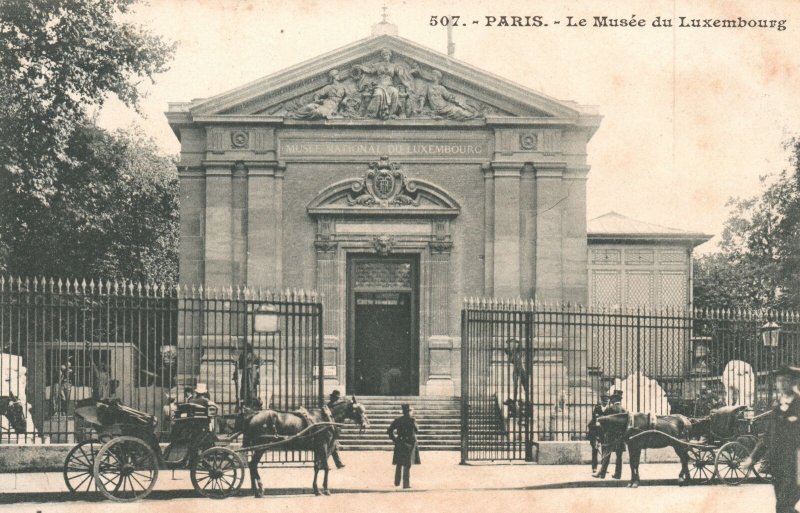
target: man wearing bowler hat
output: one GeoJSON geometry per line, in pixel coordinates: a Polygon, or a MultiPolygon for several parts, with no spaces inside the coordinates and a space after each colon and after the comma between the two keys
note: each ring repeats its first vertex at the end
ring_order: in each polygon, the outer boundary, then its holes
{"type": "MultiPolygon", "coordinates": [[[[771,412],[765,438],[767,457],[773,477],[773,484],[776,500],[776,513],[794,513],[796,504],[800,498],[800,488],[798,484],[797,461],[800,448],[800,388],[800,367],[785,366],[775,371],[775,384],[777,396],[777,403],[771,412]]],[[[746,468],[759,459],[764,449],[760,443],[744,463],[746,468]]]]}
{"type": "Polygon", "coordinates": [[[597,469],[598,459],[598,454],[600,450],[600,439],[602,432],[597,420],[600,416],[604,415],[610,404],[610,396],[607,394],[601,394],[599,403],[594,406],[592,412],[592,417],[589,423],[587,433],[587,439],[589,440],[591,448],[591,460],[592,472],[595,473],[597,469]]]}
{"type": "MultiPolygon", "coordinates": [[[[603,449],[604,455],[601,462],[599,471],[592,477],[605,478],[610,461],[612,451],[615,453],[616,457],[614,474],[612,476],[613,479],[621,479],[623,462],[622,459],[622,454],[625,450],[625,444],[624,440],[614,441],[614,445],[607,450],[603,449]]],[[[611,404],[605,411],[604,415],[611,415],[623,413],[628,413],[621,403],[622,402],[623,390],[615,389],[612,393],[610,399],[611,404]]]]}
{"type": "Polygon", "coordinates": [[[417,442],[417,435],[419,431],[415,420],[412,414],[412,410],[409,404],[403,403],[401,406],[403,413],[401,417],[396,418],[388,428],[387,433],[395,445],[393,456],[393,463],[396,467],[395,478],[395,486],[399,486],[402,474],[403,486],[404,490],[410,488],[410,467],[415,464],[420,464],[419,452],[417,442]]]}

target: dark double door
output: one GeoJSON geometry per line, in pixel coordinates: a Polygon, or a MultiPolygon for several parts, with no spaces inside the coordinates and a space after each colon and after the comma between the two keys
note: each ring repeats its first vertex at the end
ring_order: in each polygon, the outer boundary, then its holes
{"type": "Polygon", "coordinates": [[[417,260],[413,258],[378,258],[373,257],[352,257],[348,263],[349,300],[348,305],[348,388],[357,394],[374,395],[417,395],[419,391],[419,340],[417,322],[417,260]]]}

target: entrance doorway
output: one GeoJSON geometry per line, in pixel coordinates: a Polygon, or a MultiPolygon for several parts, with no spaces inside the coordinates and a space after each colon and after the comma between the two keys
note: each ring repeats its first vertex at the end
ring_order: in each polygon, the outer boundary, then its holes
{"type": "Polygon", "coordinates": [[[397,258],[377,258],[373,256],[351,256],[348,260],[348,329],[347,360],[349,389],[357,394],[374,395],[419,395],[419,342],[417,318],[418,314],[418,257],[412,256],[397,258]]]}

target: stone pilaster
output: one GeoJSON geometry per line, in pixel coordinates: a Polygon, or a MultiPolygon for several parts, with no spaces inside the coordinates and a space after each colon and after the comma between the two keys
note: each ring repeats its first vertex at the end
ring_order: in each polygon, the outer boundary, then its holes
{"type": "Polygon", "coordinates": [[[248,170],[244,163],[238,162],[233,166],[232,178],[231,231],[232,268],[231,273],[232,277],[231,282],[233,286],[247,283],[248,217],[248,170]]]}
{"type": "Polygon", "coordinates": [[[494,202],[495,198],[494,175],[494,171],[490,164],[484,164],[482,168],[484,180],[484,279],[483,295],[491,297],[494,293],[494,253],[495,249],[494,230],[494,202]]]}
{"type": "Polygon", "coordinates": [[[223,163],[219,164],[207,163],[205,167],[206,175],[206,189],[205,264],[205,286],[231,286],[233,276],[232,253],[232,174],[230,164],[223,163]]]}
{"type": "Polygon", "coordinates": [[[536,274],[536,299],[540,301],[560,301],[564,300],[563,293],[564,275],[562,257],[562,232],[563,204],[565,192],[563,183],[564,164],[548,164],[541,163],[535,164],[536,180],[536,274]]]}
{"type": "Polygon", "coordinates": [[[248,243],[247,266],[247,282],[250,287],[276,288],[277,284],[277,258],[279,251],[279,241],[277,235],[278,226],[275,220],[276,212],[280,210],[280,205],[276,205],[275,182],[276,163],[249,163],[248,167],[247,200],[247,233],[248,243]]]}
{"type": "Polygon", "coordinates": [[[521,295],[520,284],[520,185],[521,174],[523,163],[505,163],[493,162],[492,167],[494,171],[494,234],[493,283],[494,287],[493,294],[497,297],[513,298],[521,295]]]}

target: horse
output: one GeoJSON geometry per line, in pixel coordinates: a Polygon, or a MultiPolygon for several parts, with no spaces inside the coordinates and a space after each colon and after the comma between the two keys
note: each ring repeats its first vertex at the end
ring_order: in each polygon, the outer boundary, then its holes
{"type": "Polygon", "coordinates": [[[4,415],[8,420],[12,429],[18,434],[26,434],[27,430],[27,423],[24,414],[24,408],[21,402],[13,393],[7,396],[0,396],[0,415],[4,415]]]}
{"type": "Polygon", "coordinates": [[[328,459],[335,447],[338,428],[330,423],[340,424],[348,418],[359,424],[362,431],[370,425],[364,408],[353,395],[352,399],[344,398],[328,406],[331,415],[322,409],[302,410],[298,412],[282,412],[269,409],[259,411],[244,420],[243,433],[243,448],[254,447],[252,456],[248,464],[254,496],[258,498],[263,497],[263,487],[258,470],[258,464],[266,450],[312,450],[314,455],[314,469],[313,490],[315,495],[329,495],[328,486],[328,478],[329,470],[328,459]],[[317,484],[318,472],[324,470],[323,489],[321,493],[317,484]],[[286,443],[278,443],[266,448],[261,446],[286,440],[286,443]],[[317,428],[313,426],[320,423],[324,423],[317,428]]]}
{"type": "Polygon", "coordinates": [[[603,467],[601,471],[603,475],[608,464],[607,459],[612,448],[617,448],[619,458],[622,445],[627,445],[631,470],[631,482],[628,487],[637,488],[640,482],[639,469],[640,458],[642,449],[672,447],[680,459],[681,467],[678,482],[682,485],[691,479],[688,467],[690,446],[686,443],[693,437],[696,427],[688,418],[682,415],[674,415],[658,416],[646,413],[620,413],[599,417],[598,422],[602,430],[604,443],[603,467]]]}

